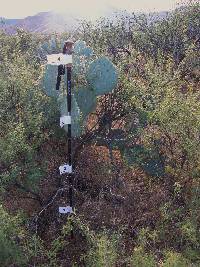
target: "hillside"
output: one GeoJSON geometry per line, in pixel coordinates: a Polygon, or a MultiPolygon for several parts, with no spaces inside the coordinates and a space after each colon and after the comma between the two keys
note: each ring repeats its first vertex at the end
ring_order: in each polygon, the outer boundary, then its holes
{"type": "MultiPolygon", "coordinates": [[[[81,20],[85,19],[76,15],[67,14],[63,14],[52,12],[42,12],[33,16],[29,16],[22,19],[11,19],[1,18],[0,29],[4,29],[8,33],[15,33],[17,27],[21,28],[30,32],[37,33],[52,33],[54,32],[61,33],[69,31],[73,31],[78,28],[81,20]]],[[[119,17],[131,17],[131,13],[127,11],[121,11],[117,9],[111,8],[104,13],[103,17],[111,21],[117,22],[119,17]]],[[[159,20],[165,18],[169,12],[155,12],[149,14],[148,17],[149,22],[153,20],[159,20]]]]}
{"type": "Polygon", "coordinates": [[[68,15],[66,16],[52,12],[43,12],[37,14],[33,16],[29,16],[23,19],[3,19],[2,17],[2,22],[4,22],[0,25],[0,29],[1,28],[5,30],[9,33],[13,33],[15,32],[15,28],[19,27],[30,32],[41,33],[50,33],[54,32],[61,33],[67,31],[71,31],[77,28],[78,26],[78,18],[68,15]]]}

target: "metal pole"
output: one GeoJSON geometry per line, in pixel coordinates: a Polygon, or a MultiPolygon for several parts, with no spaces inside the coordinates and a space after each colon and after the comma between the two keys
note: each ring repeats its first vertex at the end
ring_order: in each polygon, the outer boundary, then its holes
{"type": "MultiPolygon", "coordinates": [[[[67,100],[68,112],[68,116],[71,116],[71,112],[72,104],[71,106],[72,101],[71,92],[71,82],[72,66],[73,65],[69,64],[67,66],[66,64],[67,84],[67,100]]],[[[68,124],[68,162],[71,167],[72,165],[72,133],[71,124],[68,124]]],[[[74,192],[73,187],[73,170],[72,173],[70,173],[68,174],[69,182],[69,197],[70,207],[72,207],[73,212],[74,210],[73,196],[74,192]]],[[[63,49],[63,54],[66,54],[71,55],[72,53],[73,43],[74,42],[69,40],[67,41],[66,41],[64,46],[63,49]]],[[[73,167],[71,168],[73,169],[73,167]]]]}
{"type": "MultiPolygon", "coordinates": [[[[71,115],[71,67],[67,67],[67,93],[68,111],[68,115],[72,116],[71,115]]],[[[72,139],[71,128],[71,124],[68,124],[68,160],[70,167],[72,164],[72,139]]],[[[73,173],[69,173],[68,178],[69,176],[69,197],[70,205],[72,208],[72,210],[74,210],[73,203],[73,173]]]]}

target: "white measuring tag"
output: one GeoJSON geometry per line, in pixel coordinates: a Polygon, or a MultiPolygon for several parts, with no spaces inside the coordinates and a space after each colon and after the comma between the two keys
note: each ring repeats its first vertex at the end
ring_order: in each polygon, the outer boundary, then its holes
{"type": "Polygon", "coordinates": [[[72,64],[72,55],[70,55],[59,53],[60,54],[55,54],[47,55],[47,64],[54,65],[63,65],[72,64]]]}
{"type": "Polygon", "coordinates": [[[60,175],[67,173],[72,173],[72,166],[70,165],[64,164],[66,165],[62,165],[59,167],[60,175]]]}
{"type": "Polygon", "coordinates": [[[72,207],[68,206],[64,207],[59,207],[59,213],[63,214],[72,213],[73,213],[72,207]]]}
{"type": "Polygon", "coordinates": [[[61,128],[65,126],[64,125],[72,124],[71,123],[71,116],[63,116],[61,117],[60,118],[60,126],[61,128]]]}

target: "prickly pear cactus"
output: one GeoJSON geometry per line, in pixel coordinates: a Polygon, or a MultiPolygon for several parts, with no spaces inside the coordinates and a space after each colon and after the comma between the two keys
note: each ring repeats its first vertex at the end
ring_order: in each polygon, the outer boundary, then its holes
{"type": "Polygon", "coordinates": [[[78,56],[84,56],[88,58],[92,56],[93,55],[93,51],[90,47],[86,46],[85,42],[83,41],[77,41],[74,46],[74,54],[78,56]]]}
{"type": "MultiPolygon", "coordinates": [[[[90,47],[86,46],[85,42],[81,41],[77,41],[74,45],[73,61],[72,66],[72,132],[72,136],[77,137],[81,136],[84,131],[84,126],[86,123],[87,117],[91,112],[95,110],[97,101],[97,97],[111,92],[116,86],[118,77],[116,68],[109,59],[105,57],[97,58],[90,47]]],[[[42,84],[44,91],[48,96],[57,98],[60,109],[61,115],[66,115],[67,109],[66,86],[67,88],[66,79],[66,75],[62,76],[61,86],[59,91],[60,92],[56,91],[56,86],[57,74],[58,70],[57,66],[47,65],[44,71],[44,75],[42,80],[42,84]]],[[[52,46],[54,50],[54,42],[52,46]]],[[[65,127],[66,132],[68,127],[65,127]]]]}
{"type": "Polygon", "coordinates": [[[86,74],[86,78],[88,82],[94,90],[97,96],[98,95],[103,95],[107,93],[111,92],[116,85],[117,79],[117,74],[114,66],[107,57],[102,57],[102,58],[95,60],[90,64],[86,74]]]}
{"type": "Polygon", "coordinates": [[[78,88],[74,88],[74,95],[76,99],[78,105],[81,111],[83,118],[86,118],[89,114],[92,111],[96,108],[96,104],[97,100],[94,90],[89,89],[91,88],[85,87],[80,87],[78,88]]]}
{"type": "Polygon", "coordinates": [[[43,87],[47,96],[52,97],[58,97],[59,95],[58,91],[54,89],[56,88],[57,77],[58,67],[54,65],[46,65],[45,67],[44,74],[42,80],[43,87]]]}

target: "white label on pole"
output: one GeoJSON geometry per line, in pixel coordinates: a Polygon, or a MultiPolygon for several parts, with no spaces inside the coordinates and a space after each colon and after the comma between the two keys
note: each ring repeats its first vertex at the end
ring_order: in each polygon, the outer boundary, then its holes
{"type": "Polygon", "coordinates": [[[66,165],[62,165],[59,167],[60,175],[67,173],[72,173],[72,166],[70,165],[64,164],[66,165]]]}
{"type": "Polygon", "coordinates": [[[68,55],[60,53],[59,54],[55,54],[47,55],[47,64],[54,65],[61,65],[72,64],[72,55],[68,55]]]}
{"type": "Polygon", "coordinates": [[[73,213],[72,207],[68,206],[64,207],[59,207],[59,213],[65,214],[69,213],[73,213]]]}
{"type": "Polygon", "coordinates": [[[71,124],[71,116],[63,116],[61,117],[60,118],[60,126],[61,128],[65,125],[71,124]]]}

